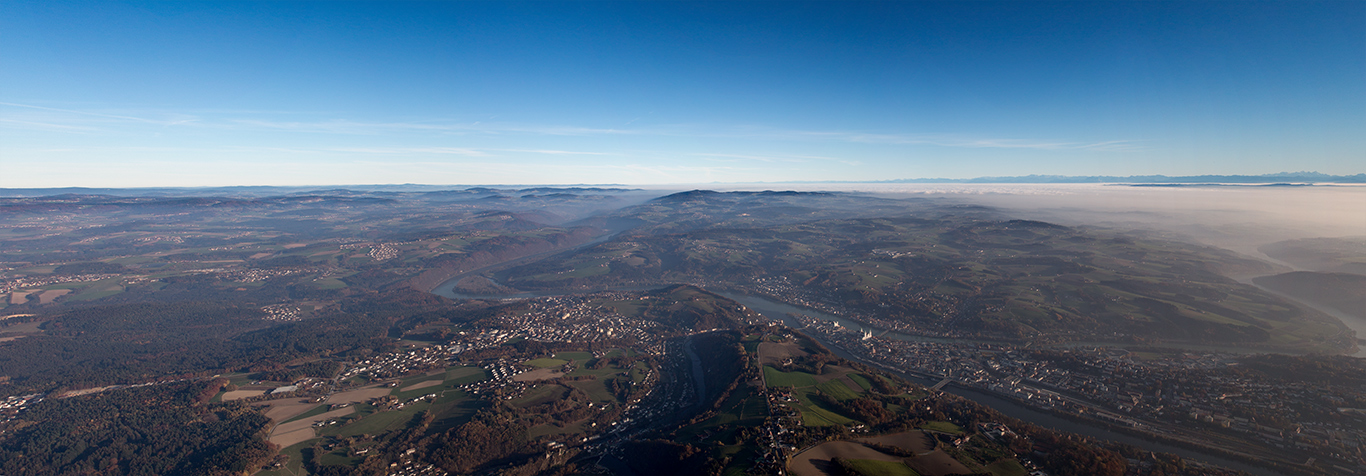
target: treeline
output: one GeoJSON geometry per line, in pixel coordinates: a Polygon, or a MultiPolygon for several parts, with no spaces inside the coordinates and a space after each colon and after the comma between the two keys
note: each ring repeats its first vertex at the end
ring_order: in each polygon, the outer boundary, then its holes
{"type": "Polygon", "coordinates": [[[916,405],[924,405],[927,409],[920,412],[899,414],[879,429],[889,432],[912,430],[929,420],[948,421],[953,422],[965,428],[975,428],[979,423],[994,422],[1006,424],[1022,437],[1003,444],[1017,454],[1035,454],[1034,460],[1049,474],[1060,476],[1119,476],[1125,474],[1128,462],[1118,453],[1102,447],[1099,442],[1049,429],[1006,416],[982,405],[960,397],[945,394],[937,398],[917,400],[916,405]]]}
{"type": "Polygon", "coordinates": [[[223,337],[239,334],[245,329],[265,327],[265,324],[255,322],[263,315],[259,310],[241,307],[227,301],[180,301],[176,302],[153,302],[80,308],[62,314],[44,324],[45,334],[50,336],[73,337],[89,334],[99,335],[101,339],[142,341],[153,337],[158,340],[186,340],[209,337],[223,337]]]}
{"type": "MultiPolygon", "coordinates": [[[[895,419],[896,415],[884,407],[884,402],[878,399],[864,397],[842,401],[823,394],[818,394],[814,397],[828,407],[833,409],[838,413],[863,422],[872,427],[877,427],[895,419]]],[[[896,398],[892,403],[905,403],[896,398]]]]}
{"type": "Polygon", "coordinates": [[[241,361],[242,350],[228,339],[233,335],[263,324],[258,324],[259,311],[220,302],[174,302],[100,306],[77,309],[48,320],[42,325],[44,333],[0,344],[0,374],[12,377],[7,384],[0,387],[0,395],[36,391],[45,392],[55,390],[122,383],[136,383],[171,376],[191,374],[222,368],[225,361],[241,361]]]}
{"type": "Polygon", "coordinates": [[[280,302],[291,298],[295,288],[306,289],[315,289],[310,286],[297,286],[293,285],[299,276],[284,276],[267,279],[264,285],[250,287],[243,291],[237,291],[237,284],[227,283],[219,276],[211,274],[193,274],[165,277],[157,282],[126,286],[123,292],[88,303],[69,301],[61,305],[68,307],[83,307],[125,304],[191,302],[219,301],[234,303],[243,306],[253,302],[261,305],[280,302]]]}
{"type": "Polygon", "coordinates": [[[479,468],[497,463],[523,453],[539,452],[540,448],[531,448],[528,444],[527,430],[528,426],[512,408],[504,406],[482,409],[473,420],[439,435],[426,439],[429,456],[427,460],[446,471],[459,474],[473,473],[479,468]]]}
{"type": "Polygon", "coordinates": [[[0,431],[0,474],[26,476],[90,474],[115,475],[234,475],[252,472],[273,456],[275,450],[263,437],[270,420],[242,404],[200,404],[203,395],[216,393],[225,380],[182,382],[111,391],[85,396],[62,399],[50,398],[33,405],[4,431],[0,431]]]}
{"type": "Polygon", "coordinates": [[[280,382],[291,382],[304,377],[311,377],[324,379],[333,378],[341,369],[343,364],[333,361],[314,361],[290,368],[285,368],[281,365],[272,365],[248,376],[255,380],[260,380],[280,382]]]}
{"type": "Polygon", "coordinates": [[[656,475],[662,476],[710,474],[714,464],[708,452],[687,444],[681,444],[665,440],[649,440],[645,441],[629,441],[622,445],[622,454],[626,464],[637,474],[656,475]]]}
{"type": "Polygon", "coordinates": [[[611,367],[627,369],[641,361],[649,361],[652,357],[645,354],[639,354],[632,356],[623,354],[608,356],[594,359],[584,364],[585,368],[596,370],[611,367]]]}

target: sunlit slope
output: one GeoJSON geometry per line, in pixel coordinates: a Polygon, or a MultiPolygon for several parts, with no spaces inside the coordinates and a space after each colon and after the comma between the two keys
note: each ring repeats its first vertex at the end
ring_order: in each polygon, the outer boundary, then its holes
{"type": "Polygon", "coordinates": [[[1366,320],[1366,276],[1349,273],[1325,273],[1298,271],[1257,278],[1254,282],[1269,289],[1285,294],[1306,302],[1315,303],[1366,320]]]}
{"type": "MultiPolygon", "coordinates": [[[[885,326],[931,334],[1049,341],[1088,340],[1159,343],[1178,342],[1326,351],[1350,348],[1350,333],[1339,321],[1227,278],[1223,275],[1273,273],[1271,266],[1221,250],[1182,243],[1141,238],[1110,231],[1065,227],[1039,222],[1006,219],[980,209],[937,208],[918,203],[905,204],[897,217],[814,220],[791,224],[792,217],[755,217],[753,227],[740,224],[749,196],[733,200],[702,200],[716,203],[714,210],[695,200],[642,208],[642,227],[604,243],[500,273],[500,281],[521,289],[559,289],[686,282],[731,286],[849,314],[885,326]],[[686,214],[693,223],[674,233],[666,218],[686,214]],[[704,217],[726,225],[706,225],[704,217]]],[[[869,209],[890,213],[885,200],[871,200],[869,209]]],[[[804,203],[810,208],[831,202],[829,197],[819,196],[804,203]]],[[[829,216],[830,210],[805,214],[829,216]]]]}
{"type": "Polygon", "coordinates": [[[1317,271],[1352,273],[1366,276],[1366,237],[1345,237],[1343,238],[1314,238],[1283,241],[1262,246],[1258,249],[1272,258],[1306,269],[1317,271]]]}

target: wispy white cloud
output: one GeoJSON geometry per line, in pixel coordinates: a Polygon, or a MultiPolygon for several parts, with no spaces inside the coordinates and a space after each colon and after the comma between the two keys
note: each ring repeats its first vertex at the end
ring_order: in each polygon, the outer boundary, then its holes
{"type": "Polygon", "coordinates": [[[548,135],[564,135],[568,136],[581,135],[624,135],[659,134],[659,132],[652,132],[647,130],[580,127],[572,126],[545,126],[491,125],[484,130],[491,132],[499,131],[506,132],[517,132],[548,135]]]}
{"type": "Polygon", "coordinates": [[[93,125],[107,126],[121,122],[164,126],[195,125],[210,128],[238,130],[268,130],[330,134],[359,135],[377,135],[413,132],[460,134],[521,134],[559,136],[626,135],[660,133],[639,129],[601,128],[570,125],[442,121],[359,121],[339,119],[287,121],[273,118],[289,114],[315,116],[321,114],[281,111],[247,111],[213,110],[200,111],[196,114],[175,114],[154,110],[112,113],[107,111],[79,110],[0,101],[0,113],[7,122],[37,124],[53,129],[64,127],[74,130],[93,125]],[[29,111],[28,115],[17,113],[14,109],[29,111]],[[271,118],[253,117],[263,115],[271,118]]]}
{"type": "Polygon", "coordinates": [[[480,150],[465,148],[443,147],[394,148],[374,147],[352,147],[350,148],[329,148],[319,149],[320,151],[335,152],[376,154],[437,154],[456,155],[476,157],[486,157],[491,155],[480,150]]]}
{"type": "Polygon", "coordinates": [[[1112,151],[1131,150],[1138,148],[1136,141],[1124,140],[1117,140],[1098,142],[1052,142],[1012,139],[991,139],[959,140],[947,139],[928,140],[925,142],[935,145],[951,147],[1022,149],[1053,150],[1108,150],[1112,151]]]}
{"type": "Polygon", "coordinates": [[[772,163],[808,163],[820,161],[831,161],[853,166],[861,165],[860,161],[832,157],[797,155],[753,155],[733,154],[711,153],[696,153],[691,155],[711,158],[748,160],[772,163]]]}
{"type": "Polygon", "coordinates": [[[1125,151],[1140,150],[1144,148],[1136,141],[1122,140],[1110,141],[1094,143],[1085,145],[1077,148],[1092,150],[1105,151],[1125,151]]]}
{"type": "MultiPolygon", "coordinates": [[[[223,111],[186,114],[151,110],[114,112],[70,109],[0,101],[0,127],[32,129],[55,132],[121,132],[119,122],[166,127],[192,126],[198,129],[243,132],[282,132],[358,136],[481,136],[487,138],[502,136],[548,136],[571,137],[619,136],[746,140],[772,142],[821,142],[989,149],[1054,150],[1082,150],[1100,152],[1118,152],[1144,149],[1136,140],[1081,141],[985,137],[967,133],[882,133],[841,130],[826,131],[775,128],[764,126],[722,126],[691,124],[639,127],[602,128],[572,125],[501,122],[432,120],[422,121],[361,121],[338,119],[287,121],[278,119],[285,112],[223,111]]],[[[360,147],[350,152],[387,153],[441,153],[477,156],[491,151],[556,155],[620,155],[609,152],[530,148],[455,148],[401,149],[360,147]]],[[[832,157],[789,155],[746,155],[717,153],[696,156],[777,162],[809,160],[835,161],[855,166],[859,162],[832,157]]],[[[297,113],[313,117],[319,113],[297,113]]]]}
{"type": "Polygon", "coordinates": [[[306,122],[296,121],[274,121],[255,119],[230,119],[226,123],[238,127],[246,127],[273,130],[338,134],[372,135],[388,133],[409,132],[430,132],[460,134],[521,134],[565,136],[612,135],[642,134],[647,132],[636,130],[592,128],[588,127],[553,125],[500,124],[483,122],[461,123],[387,122],[360,122],[341,120],[306,122]]]}
{"type": "Polygon", "coordinates": [[[537,154],[558,155],[581,155],[604,156],[615,156],[622,155],[617,153],[597,152],[574,151],[556,150],[534,149],[488,149],[497,151],[510,152],[533,153],[537,154]]]}
{"type": "Polygon", "coordinates": [[[368,123],[340,120],[307,122],[303,121],[278,121],[255,119],[227,119],[222,123],[226,127],[236,129],[253,129],[330,134],[361,135],[376,135],[401,131],[429,131],[433,132],[450,131],[450,127],[434,125],[403,123],[368,123]]]}
{"type": "Polygon", "coordinates": [[[71,125],[13,119],[0,117],[0,123],[11,124],[16,125],[22,128],[27,128],[63,132],[90,132],[96,130],[94,128],[71,125]]]}
{"type": "Polygon", "coordinates": [[[1062,150],[1074,149],[1115,151],[1124,150],[1133,150],[1139,148],[1135,140],[1114,140],[1098,142],[1056,141],[1029,139],[984,138],[963,134],[870,133],[854,131],[769,130],[761,128],[749,128],[740,134],[756,138],[798,140],[832,141],[858,143],[906,145],[928,145],[945,147],[1062,150]]]}
{"type": "Polygon", "coordinates": [[[0,106],[42,111],[62,114],[128,121],[167,126],[186,124],[198,121],[195,117],[176,114],[173,119],[155,119],[124,114],[113,114],[102,112],[86,111],[6,102],[0,102],[0,106]]]}
{"type": "Polygon", "coordinates": [[[780,162],[807,162],[804,160],[793,158],[750,155],[710,153],[696,153],[690,155],[715,159],[732,159],[728,161],[749,160],[771,163],[780,162]]]}

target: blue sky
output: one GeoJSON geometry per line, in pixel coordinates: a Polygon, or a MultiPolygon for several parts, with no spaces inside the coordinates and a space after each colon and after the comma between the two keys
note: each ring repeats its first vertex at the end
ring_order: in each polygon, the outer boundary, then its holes
{"type": "Polygon", "coordinates": [[[278,185],[393,183],[470,184],[672,183],[847,180],[1025,175],[1256,174],[1306,170],[1337,174],[1366,173],[1366,2],[812,2],[280,2],[10,2],[0,3],[0,167],[0,187],[278,185]]]}

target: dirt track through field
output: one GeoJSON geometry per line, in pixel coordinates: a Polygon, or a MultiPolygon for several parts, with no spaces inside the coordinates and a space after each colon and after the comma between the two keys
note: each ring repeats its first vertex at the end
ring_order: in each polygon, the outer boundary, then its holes
{"type": "Polygon", "coordinates": [[[352,414],[356,407],[346,407],[299,420],[292,421],[278,425],[271,433],[269,441],[284,448],[312,438],[316,435],[313,427],[314,423],[352,414]]]}
{"type": "Polygon", "coordinates": [[[351,403],[362,403],[372,399],[385,396],[390,394],[393,389],[385,387],[366,387],[335,394],[330,397],[327,402],[332,404],[351,403]]]}
{"type": "MultiPolygon", "coordinates": [[[[264,403],[265,408],[264,415],[276,422],[286,421],[311,410],[321,404],[310,400],[291,399],[274,400],[264,403]]],[[[327,399],[328,404],[362,403],[380,397],[389,395],[393,389],[386,387],[380,387],[376,385],[347,391],[335,394],[327,399]]]]}
{"type": "Polygon", "coordinates": [[[9,301],[10,304],[21,304],[26,302],[27,298],[30,293],[23,291],[13,291],[10,296],[9,301]]]}
{"type": "Polygon", "coordinates": [[[761,365],[781,365],[782,361],[788,358],[809,355],[800,346],[793,342],[776,343],[774,342],[761,342],[758,346],[758,353],[760,357],[761,365]]]}
{"type": "Polygon", "coordinates": [[[226,402],[255,396],[264,394],[267,390],[235,390],[233,391],[225,392],[222,397],[222,401],[226,402]]]}
{"type": "Polygon", "coordinates": [[[916,431],[914,432],[907,432],[871,437],[857,439],[856,441],[873,443],[890,446],[895,446],[918,454],[932,451],[935,447],[928,437],[920,432],[916,431]]]}
{"type": "Polygon", "coordinates": [[[907,460],[904,462],[919,474],[925,476],[939,476],[951,474],[969,474],[971,471],[967,469],[964,465],[943,451],[937,449],[930,453],[907,460]]]}
{"type": "Polygon", "coordinates": [[[407,391],[425,388],[436,386],[438,386],[444,383],[444,380],[437,379],[439,380],[431,380],[420,382],[415,384],[400,388],[400,392],[407,392],[407,391]]]}
{"type": "Polygon", "coordinates": [[[72,289],[55,289],[53,290],[47,290],[39,294],[39,304],[46,304],[50,303],[58,297],[72,292],[72,289]]]}
{"type": "Polygon", "coordinates": [[[306,428],[287,433],[276,435],[272,435],[269,439],[270,442],[280,446],[282,448],[286,448],[310,439],[316,436],[315,432],[313,428],[306,428]]]}
{"type": "Polygon", "coordinates": [[[264,412],[265,416],[276,422],[284,421],[304,413],[318,406],[318,403],[304,403],[294,399],[278,400],[272,401],[268,404],[268,408],[264,412]]]}
{"type": "Polygon", "coordinates": [[[518,374],[512,377],[512,380],[520,382],[551,379],[563,376],[564,374],[554,369],[542,368],[518,374]]]}
{"type": "MultiPolygon", "coordinates": [[[[355,407],[347,407],[296,421],[281,424],[272,430],[269,441],[283,448],[314,438],[317,434],[311,424],[315,422],[348,415],[355,411],[355,407]]],[[[265,403],[264,414],[274,422],[284,422],[318,407],[321,403],[291,399],[275,400],[265,403]]],[[[390,394],[393,389],[376,385],[334,394],[326,401],[330,404],[359,403],[390,394]]],[[[225,393],[225,400],[229,397],[225,393]]]]}

